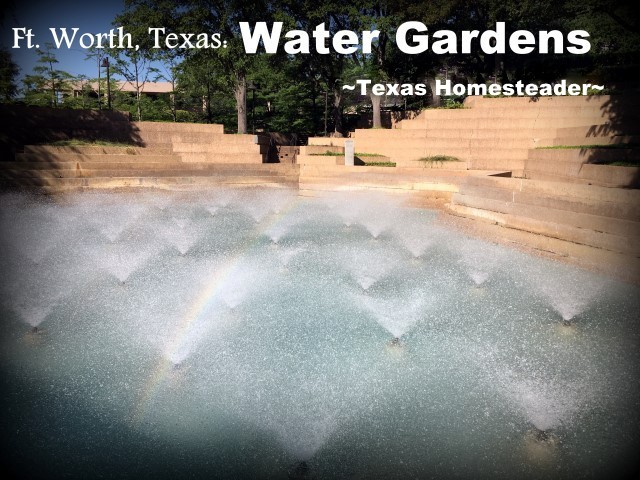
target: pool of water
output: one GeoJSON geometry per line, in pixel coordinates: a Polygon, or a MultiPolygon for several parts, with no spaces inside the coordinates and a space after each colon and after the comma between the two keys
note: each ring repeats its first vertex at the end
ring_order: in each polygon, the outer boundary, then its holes
{"type": "Polygon", "coordinates": [[[289,190],[226,189],[206,192],[84,193],[55,198],[13,194],[0,195],[0,245],[2,252],[0,367],[2,464],[7,474],[22,478],[381,478],[610,478],[634,471],[639,440],[639,331],[636,320],[640,299],[637,287],[460,234],[437,224],[435,212],[402,206],[395,197],[353,193],[306,199],[289,190]],[[304,460],[309,473],[293,472],[304,460]],[[400,347],[388,343],[398,336],[400,347]]]}

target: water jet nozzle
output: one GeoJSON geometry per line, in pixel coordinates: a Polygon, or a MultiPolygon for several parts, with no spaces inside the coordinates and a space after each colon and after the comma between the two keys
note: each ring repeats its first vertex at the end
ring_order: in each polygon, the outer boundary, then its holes
{"type": "Polygon", "coordinates": [[[563,319],[562,324],[563,326],[567,327],[571,327],[572,325],[572,323],[570,319],[563,319]]]}
{"type": "Polygon", "coordinates": [[[549,433],[544,430],[534,427],[534,435],[536,440],[540,442],[547,442],[551,439],[549,433]]]}
{"type": "Polygon", "coordinates": [[[295,465],[295,466],[290,472],[288,476],[289,480],[305,480],[309,478],[309,473],[310,469],[306,461],[302,461],[295,465]]]}
{"type": "Polygon", "coordinates": [[[33,326],[30,330],[31,335],[32,334],[36,334],[40,333],[40,331],[38,327],[37,326],[33,326]]]}

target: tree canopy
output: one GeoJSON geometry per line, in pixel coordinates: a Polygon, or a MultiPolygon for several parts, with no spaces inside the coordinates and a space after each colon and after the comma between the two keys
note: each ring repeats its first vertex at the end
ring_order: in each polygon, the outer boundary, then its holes
{"type": "MultiPolygon", "coordinates": [[[[113,108],[130,110],[135,118],[224,123],[227,130],[243,133],[255,130],[313,134],[344,133],[358,117],[366,115],[374,128],[382,126],[382,110],[420,109],[434,101],[430,96],[379,95],[345,91],[342,86],[363,77],[381,83],[433,84],[435,78],[450,78],[462,83],[523,81],[528,82],[556,81],[567,76],[602,82],[614,89],[636,84],[640,54],[640,23],[637,12],[624,0],[435,0],[428,2],[369,0],[315,2],[311,0],[242,1],[238,0],[126,0],[122,11],[112,22],[130,32],[140,47],[138,51],[122,49],[101,53],[111,57],[112,73],[134,85],[134,96],[113,90],[113,108]],[[425,23],[430,33],[439,30],[493,30],[498,22],[505,22],[508,35],[517,30],[558,30],[565,33],[578,28],[590,32],[591,51],[585,56],[562,53],[488,54],[477,48],[468,53],[436,54],[430,49],[420,54],[404,54],[396,42],[397,27],[408,20],[425,23]],[[330,53],[287,54],[281,46],[276,53],[245,53],[239,23],[276,22],[283,22],[283,32],[298,30],[309,32],[322,23],[331,36],[340,30],[379,31],[368,52],[360,48],[348,54],[330,53]],[[217,33],[224,46],[203,49],[155,48],[149,27],[164,26],[163,35],[191,32],[217,33]],[[147,81],[169,81],[172,93],[153,99],[141,94],[147,81]]],[[[27,103],[78,107],[97,106],[104,109],[104,103],[84,96],[71,102],[60,95],[70,76],[57,68],[54,52],[44,49],[34,73],[25,77],[21,96],[27,103]]],[[[17,96],[16,70],[8,51],[1,50],[0,88],[3,101],[11,101],[17,96]]],[[[81,78],[81,85],[96,85],[96,79],[81,78]]]]}

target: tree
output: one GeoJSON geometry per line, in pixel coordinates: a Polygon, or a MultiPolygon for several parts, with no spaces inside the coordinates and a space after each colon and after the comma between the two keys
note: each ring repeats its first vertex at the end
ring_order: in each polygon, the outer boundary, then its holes
{"type": "Polygon", "coordinates": [[[150,70],[154,75],[154,81],[164,80],[170,82],[172,89],[170,96],[170,103],[173,122],[177,121],[176,83],[178,75],[180,62],[179,61],[180,56],[176,54],[174,49],[170,49],[166,50],[162,50],[162,54],[157,57],[163,67],[163,71],[155,67],[150,70]]]}
{"type": "Polygon", "coordinates": [[[126,49],[116,51],[115,63],[110,64],[113,72],[120,75],[133,86],[135,95],[136,117],[138,121],[142,121],[143,117],[142,103],[141,101],[144,85],[149,81],[149,77],[151,73],[150,64],[150,60],[142,53],[126,49]]]}
{"type": "Polygon", "coordinates": [[[142,119],[142,111],[141,92],[146,82],[151,78],[155,81],[162,80],[169,81],[172,85],[171,102],[172,118],[176,122],[176,105],[175,96],[177,71],[182,55],[178,49],[154,48],[154,36],[149,34],[149,27],[158,28],[162,26],[166,29],[165,34],[172,33],[172,27],[177,26],[175,20],[178,15],[178,6],[176,2],[171,0],[126,0],[124,12],[116,17],[114,24],[122,27],[135,38],[133,43],[140,48],[136,51],[129,51],[119,56],[115,71],[133,84],[136,92],[137,118],[142,119]],[[162,70],[153,64],[161,65],[162,70]]]}
{"type": "Polygon", "coordinates": [[[126,0],[124,11],[114,19],[113,25],[121,26],[132,36],[132,43],[136,48],[113,49],[110,53],[114,60],[112,64],[113,72],[123,77],[133,86],[135,93],[136,117],[139,122],[143,119],[142,98],[142,91],[150,76],[154,71],[151,66],[153,57],[152,38],[148,33],[148,27],[162,25],[163,17],[160,13],[165,13],[167,6],[167,1],[137,0],[126,0]]]}
{"type": "Polygon", "coordinates": [[[44,50],[36,49],[38,56],[37,64],[33,70],[34,73],[25,77],[23,81],[25,86],[25,100],[28,104],[45,106],[46,105],[58,107],[62,100],[63,92],[69,90],[69,82],[73,77],[67,72],[54,67],[59,63],[52,51],[54,48],[51,43],[47,43],[44,50]]]}
{"type": "Polygon", "coordinates": [[[11,55],[8,49],[1,47],[0,50],[0,101],[5,102],[10,102],[17,93],[18,91],[16,80],[20,70],[18,66],[13,61],[11,55]]]}
{"type": "MultiPolygon", "coordinates": [[[[245,53],[239,29],[239,23],[245,21],[251,23],[262,21],[268,22],[271,17],[271,10],[273,6],[266,3],[254,0],[249,2],[240,0],[182,0],[179,6],[181,13],[179,20],[184,31],[219,32],[226,43],[226,47],[215,50],[212,55],[203,55],[200,51],[192,54],[194,63],[201,61],[212,62],[219,75],[220,85],[226,91],[233,94],[236,103],[237,123],[237,133],[247,133],[247,78],[255,67],[259,54],[252,55],[245,53]]],[[[188,51],[186,56],[191,56],[188,51]]]]}

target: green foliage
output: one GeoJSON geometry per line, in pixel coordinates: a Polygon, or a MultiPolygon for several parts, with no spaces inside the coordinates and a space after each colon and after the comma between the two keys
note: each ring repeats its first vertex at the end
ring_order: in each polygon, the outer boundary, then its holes
{"type": "Polygon", "coordinates": [[[368,166],[385,167],[396,167],[396,163],[394,162],[364,162],[364,166],[368,166]]]}
{"type": "Polygon", "coordinates": [[[464,96],[457,96],[453,95],[451,96],[441,96],[441,104],[439,108],[450,109],[459,109],[464,108],[464,96]]]}
{"type": "Polygon", "coordinates": [[[16,82],[19,72],[19,68],[12,60],[10,51],[4,47],[0,47],[0,101],[5,103],[11,101],[16,96],[18,89],[16,82]]]}
{"type": "Polygon", "coordinates": [[[327,151],[323,153],[314,153],[308,154],[311,156],[344,156],[344,153],[342,152],[335,152],[327,151]]]}
{"type": "Polygon", "coordinates": [[[25,76],[23,80],[24,88],[24,101],[29,105],[59,107],[63,99],[63,93],[70,90],[70,81],[73,77],[65,71],[55,68],[58,63],[58,60],[53,52],[54,48],[53,44],[47,43],[44,50],[40,49],[35,49],[38,56],[37,64],[33,69],[33,74],[25,76]]]}
{"type": "Polygon", "coordinates": [[[429,163],[455,162],[457,162],[462,161],[458,158],[453,156],[445,155],[435,155],[433,156],[421,157],[418,161],[429,163]]]}

